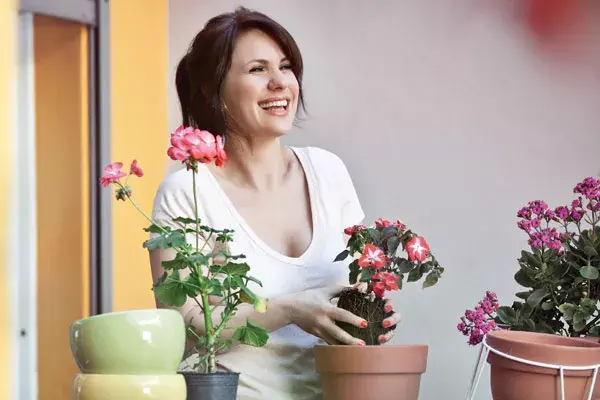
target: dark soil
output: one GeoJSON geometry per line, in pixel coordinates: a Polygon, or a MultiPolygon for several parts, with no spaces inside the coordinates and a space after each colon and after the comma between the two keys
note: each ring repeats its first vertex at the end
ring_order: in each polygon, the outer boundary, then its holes
{"type": "Polygon", "coordinates": [[[350,288],[343,291],[340,296],[338,303],[338,307],[342,308],[364,319],[368,322],[368,327],[364,328],[356,327],[347,323],[338,321],[337,325],[354,337],[361,339],[368,345],[380,345],[378,337],[396,328],[395,325],[389,328],[384,328],[382,325],[383,320],[394,314],[393,310],[388,313],[385,312],[385,301],[377,296],[372,302],[370,297],[362,293],[355,289],[350,288]]]}

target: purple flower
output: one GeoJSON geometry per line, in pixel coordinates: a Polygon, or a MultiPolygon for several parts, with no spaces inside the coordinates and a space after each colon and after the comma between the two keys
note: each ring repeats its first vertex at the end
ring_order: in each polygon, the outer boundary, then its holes
{"type": "Polygon", "coordinates": [[[600,193],[600,180],[596,179],[592,177],[587,177],[581,182],[577,184],[573,190],[574,193],[578,193],[582,195],[587,199],[591,199],[597,197],[600,193]]]}
{"type": "Polygon", "coordinates": [[[573,219],[575,221],[579,221],[583,218],[583,214],[584,214],[582,210],[573,209],[572,211],[571,209],[571,219],[573,219]]]}
{"type": "Polygon", "coordinates": [[[556,215],[554,211],[549,209],[545,211],[545,217],[547,221],[554,220],[556,219],[556,215]]]}
{"type": "Polygon", "coordinates": [[[568,219],[569,215],[569,211],[568,207],[564,206],[560,206],[555,209],[555,213],[558,218],[564,221],[565,221],[568,219]]]}
{"type": "Polygon", "coordinates": [[[523,207],[517,212],[517,216],[520,218],[529,219],[531,218],[531,210],[527,207],[523,207]]]}
{"type": "Polygon", "coordinates": [[[540,226],[541,222],[539,218],[535,218],[531,220],[531,225],[534,229],[538,229],[540,226]]]}
{"type": "Polygon", "coordinates": [[[572,201],[571,206],[574,208],[581,208],[582,206],[582,199],[580,196],[579,198],[572,201]]]}
{"type": "Polygon", "coordinates": [[[548,206],[544,201],[540,200],[536,200],[529,202],[528,206],[533,214],[540,216],[542,216],[548,208],[548,206]]]}
{"type": "Polygon", "coordinates": [[[517,222],[517,226],[522,230],[528,233],[531,231],[531,221],[524,219],[517,222]]]}

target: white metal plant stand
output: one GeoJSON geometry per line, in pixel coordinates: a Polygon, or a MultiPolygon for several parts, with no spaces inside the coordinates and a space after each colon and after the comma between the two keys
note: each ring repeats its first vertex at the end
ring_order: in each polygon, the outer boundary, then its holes
{"type": "Polygon", "coordinates": [[[592,382],[590,388],[587,400],[592,400],[592,397],[600,364],[588,366],[569,366],[549,364],[528,360],[513,356],[502,352],[492,347],[487,343],[486,336],[484,336],[477,361],[472,375],[471,384],[466,400],[473,400],[486,363],[487,358],[490,351],[500,356],[514,361],[533,366],[552,369],[559,370],[561,383],[561,400],[576,400],[574,399],[566,399],[565,395],[564,380],[564,372],[569,370],[574,371],[593,370],[592,382]]]}

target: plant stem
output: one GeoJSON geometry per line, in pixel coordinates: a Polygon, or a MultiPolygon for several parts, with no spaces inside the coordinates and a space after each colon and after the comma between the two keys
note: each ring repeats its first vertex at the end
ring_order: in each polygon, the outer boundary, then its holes
{"type": "Polygon", "coordinates": [[[196,233],[196,245],[195,247],[197,251],[199,248],[199,228],[198,207],[197,199],[196,180],[196,172],[192,170],[193,186],[194,210],[195,215],[196,233]]]}
{"type": "Polygon", "coordinates": [[[213,330],[212,319],[212,315],[208,298],[208,294],[201,294],[202,304],[204,312],[203,311],[205,325],[206,337],[207,338],[206,347],[208,359],[207,366],[207,373],[216,373],[215,346],[215,336],[213,330]]]}

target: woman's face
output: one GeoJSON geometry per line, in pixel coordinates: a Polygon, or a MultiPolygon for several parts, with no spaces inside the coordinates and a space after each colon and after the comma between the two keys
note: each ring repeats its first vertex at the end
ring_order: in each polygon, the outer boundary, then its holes
{"type": "Polygon", "coordinates": [[[226,76],[222,90],[222,100],[225,107],[225,114],[228,126],[231,130],[239,132],[244,136],[269,135],[279,136],[286,134],[292,127],[296,114],[299,90],[299,86],[288,59],[276,42],[260,30],[250,30],[238,36],[232,56],[231,66],[226,76]]]}

